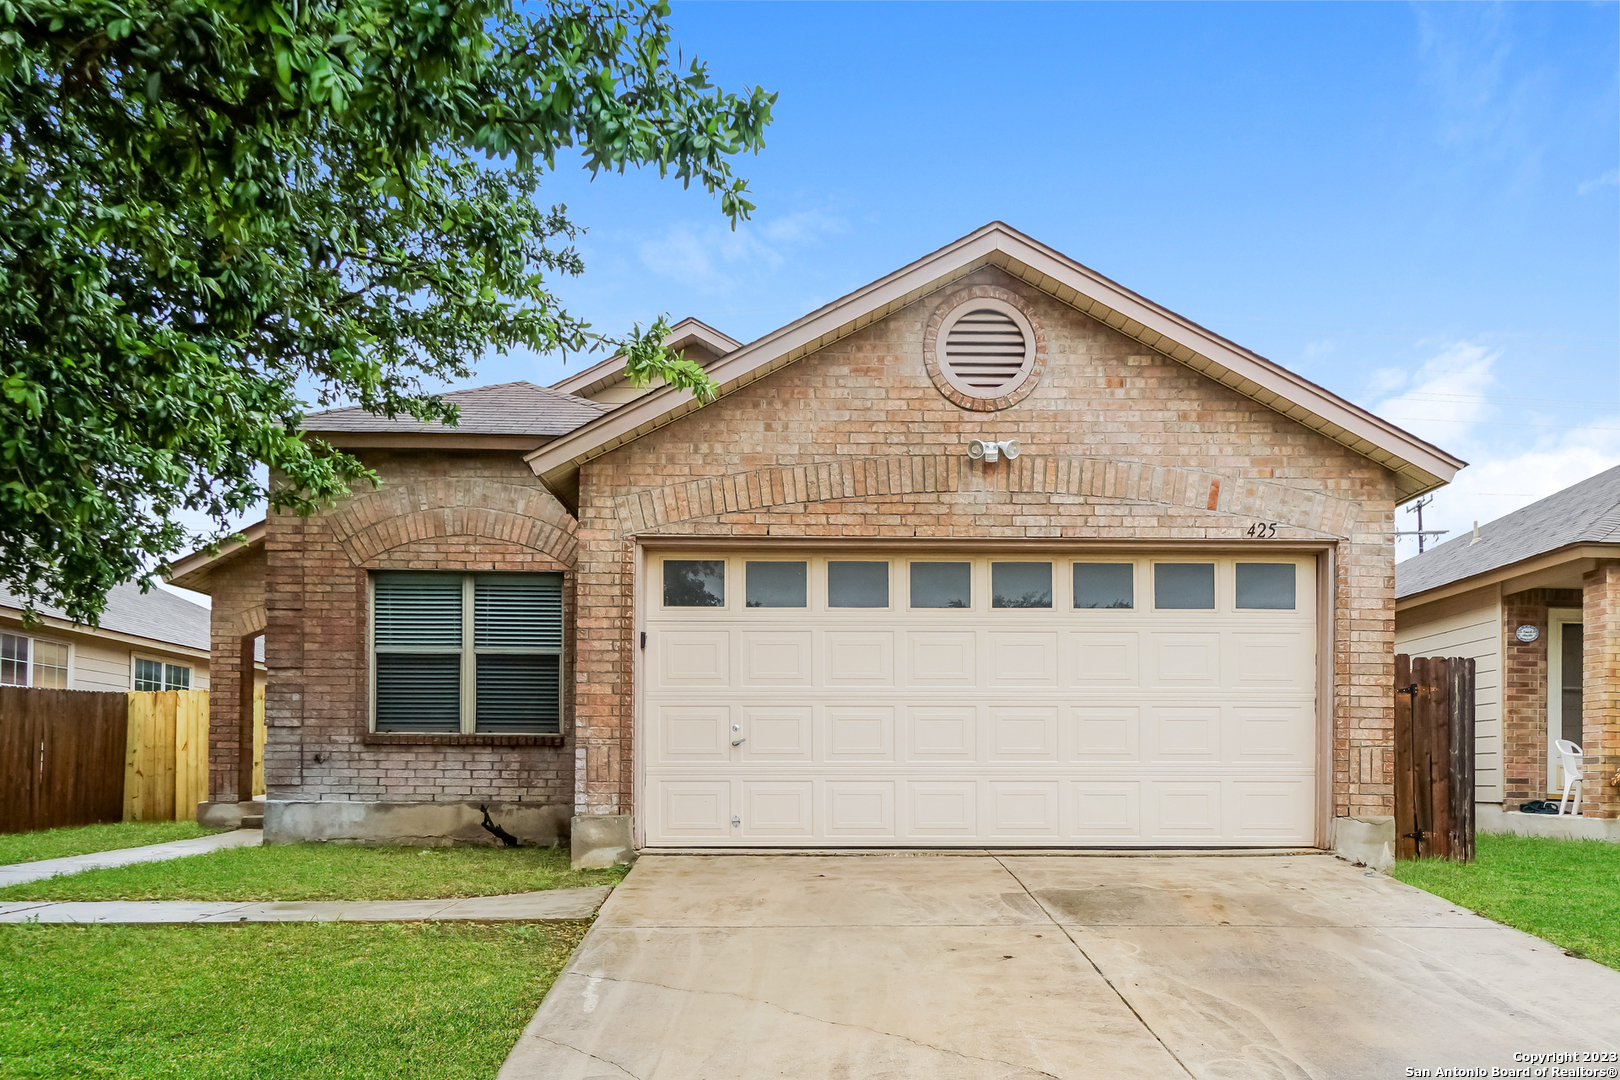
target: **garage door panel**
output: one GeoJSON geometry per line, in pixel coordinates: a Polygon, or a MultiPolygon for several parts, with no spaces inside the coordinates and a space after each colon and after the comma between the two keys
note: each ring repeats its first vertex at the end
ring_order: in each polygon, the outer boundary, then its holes
{"type": "Polygon", "coordinates": [[[826,810],[826,833],[829,837],[866,840],[893,839],[896,835],[895,812],[895,797],[896,783],[892,781],[827,781],[824,786],[826,810]]]}
{"type": "Polygon", "coordinates": [[[1141,809],[1142,787],[1141,781],[1113,781],[1077,780],[1069,783],[1069,798],[1073,824],[1070,837],[1080,841],[1116,842],[1142,838],[1141,809]]]}
{"type": "Polygon", "coordinates": [[[813,782],[808,781],[743,781],[742,786],[742,822],[738,829],[743,839],[771,840],[794,839],[808,840],[814,836],[813,782]]]}
{"type": "Polygon", "coordinates": [[[1309,834],[1313,813],[1310,782],[1306,777],[1296,780],[1265,782],[1231,780],[1226,786],[1228,835],[1237,840],[1286,843],[1297,836],[1309,834]]]}
{"type": "Polygon", "coordinates": [[[944,782],[910,781],[905,784],[908,810],[907,833],[916,839],[976,839],[978,835],[978,783],[971,781],[944,782]]]}
{"type": "Polygon", "coordinates": [[[1054,781],[1037,782],[991,781],[985,787],[989,804],[990,836],[999,839],[1059,838],[1061,834],[1060,823],[1060,785],[1054,781]]]}
{"type": "Polygon", "coordinates": [[[1140,634],[1134,631],[1109,632],[1078,632],[1069,634],[1071,665],[1068,685],[1078,688],[1099,687],[1110,689],[1139,686],[1140,682],[1139,662],[1140,634]]]}
{"type": "Polygon", "coordinates": [[[808,763],[812,760],[814,723],[813,710],[810,706],[756,706],[742,708],[743,721],[741,734],[746,736],[739,753],[743,760],[773,763],[808,763]]]}
{"type": "Polygon", "coordinates": [[[1230,653],[1233,669],[1226,680],[1226,685],[1236,688],[1266,690],[1311,690],[1314,683],[1314,650],[1311,636],[1302,630],[1288,633],[1237,633],[1232,635],[1233,643],[1230,653]]]}
{"type": "Polygon", "coordinates": [[[863,761],[872,762],[891,762],[895,759],[894,740],[895,708],[879,706],[829,706],[825,707],[824,728],[827,734],[825,757],[829,762],[863,761]]]}
{"type": "Polygon", "coordinates": [[[777,687],[804,687],[810,684],[812,670],[812,634],[808,632],[755,631],[742,633],[743,676],[742,684],[746,686],[777,687]]]}
{"type": "Polygon", "coordinates": [[[1164,687],[1213,687],[1219,684],[1221,672],[1220,663],[1221,646],[1220,635],[1216,633],[1155,633],[1151,635],[1153,663],[1150,685],[1164,687]]]}
{"type": "Polygon", "coordinates": [[[1307,705],[1258,706],[1246,705],[1234,705],[1230,709],[1233,752],[1230,758],[1236,762],[1260,762],[1278,765],[1310,767],[1314,740],[1312,726],[1314,709],[1307,705]]]}
{"type": "Polygon", "coordinates": [[[1222,791],[1219,781],[1192,782],[1156,781],[1151,783],[1149,839],[1164,841],[1187,841],[1212,840],[1221,837],[1222,791]]]}
{"type": "Polygon", "coordinates": [[[977,650],[977,635],[971,631],[940,633],[914,631],[907,634],[908,658],[908,684],[922,687],[945,686],[965,687],[976,685],[978,678],[976,662],[977,650]]]}
{"type": "Polygon", "coordinates": [[[658,747],[662,760],[671,763],[722,762],[729,758],[732,708],[721,705],[700,705],[696,706],[661,706],[658,711],[661,738],[658,747]]]}
{"type": "Polygon", "coordinates": [[[978,708],[974,706],[912,706],[906,710],[908,760],[922,762],[941,761],[974,762],[978,756],[978,708]]]}
{"type": "Polygon", "coordinates": [[[659,662],[656,668],[659,684],[668,688],[726,687],[730,685],[730,654],[731,636],[728,631],[704,631],[666,630],[657,635],[655,646],[659,662]]]}
{"type": "Polygon", "coordinates": [[[1057,633],[1041,634],[992,632],[988,635],[990,661],[989,684],[993,686],[1018,687],[1031,686],[1055,686],[1057,681],[1058,658],[1057,633]]]}
{"type": "Polygon", "coordinates": [[[1216,763],[1221,760],[1222,709],[1218,707],[1159,707],[1150,710],[1153,752],[1151,759],[1156,762],[1201,762],[1216,763]]]}
{"type": "Polygon", "coordinates": [[[1056,760],[1058,743],[1058,708],[1053,704],[990,707],[989,714],[992,745],[991,759],[998,761],[1056,760]]]}
{"type": "Polygon", "coordinates": [[[668,840],[679,842],[729,840],[731,831],[731,783],[727,781],[663,781],[658,784],[655,796],[661,819],[654,824],[657,834],[668,840]]]}
{"type": "Polygon", "coordinates": [[[863,632],[829,631],[824,634],[823,648],[826,659],[825,684],[830,687],[888,687],[894,685],[894,632],[863,632]]]}
{"type": "Polygon", "coordinates": [[[1119,705],[1115,706],[1070,706],[1068,714],[1073,735],[1073,760],[1084,763],[1101,762],[1129,763],[1140,761],[1141,707],[1119,705]]]}

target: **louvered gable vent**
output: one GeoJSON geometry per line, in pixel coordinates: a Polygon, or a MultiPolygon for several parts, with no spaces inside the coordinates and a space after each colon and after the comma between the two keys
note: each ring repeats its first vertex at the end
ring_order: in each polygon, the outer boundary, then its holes
{"type": "Polygon", "coordinates": [[[940,375],[961,393],[977,398],[992,399],[1012,393],[1023,384],[1033,365],[1035,351],[1030,324],[1017,309],[997,299],[981,298],[965,302],[944,321],[936,349],[940,375]]]}

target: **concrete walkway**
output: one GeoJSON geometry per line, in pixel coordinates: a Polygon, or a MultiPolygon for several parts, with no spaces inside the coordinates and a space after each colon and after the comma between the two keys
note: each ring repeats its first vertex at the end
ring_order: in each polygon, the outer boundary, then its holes
{"type": "Polygon", "coordinates": [[[609,885],[460,899],[387,901],[261,902],[142,901],[78,902],[22,901],[0,904],[0,923],[155,924],[267,922],[386,922],[409,921],[518,922],[587,919],[600,907],[612,889],[609,885]]]}
{"type": "Polygon", "coordinates": [[[1408,1075],[1414,1069],[1515,1067],[1515,1053],[1620,1050],[1620,973],[1331,856],[1107,858],[872,856],[857,857],[643,857],[616,891],[507,1060],[500,1080],[879,1077],[954,1080],[1106,1077],[1301,1078],[1357,1080],[1408,1075]]]}
{"type": "Polygon", "coordinates": [[[0,866],[0,887],[33,881],[90,870],[167,860],[243,846],[259,846],[262,842],[262,829],[242,829],[196,838],[61,858],[0,866]]]}

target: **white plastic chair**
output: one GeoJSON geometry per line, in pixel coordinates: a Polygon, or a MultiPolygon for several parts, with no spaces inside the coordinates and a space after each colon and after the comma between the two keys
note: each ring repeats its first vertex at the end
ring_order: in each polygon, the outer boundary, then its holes
{"type": "Polygon", "coordinates": [[[1559,815],[1580,816],[1581,795],[1584,789],[1581,770],[1583,759],[1583,752],[1581,747],[1567,740],[1555,740],[1555,746],[1560,755],[1564,774],[1564,794],[1560,804],[1559,815]],[[1573,810],[1569,807],[1573,795],[1573,810]]]}

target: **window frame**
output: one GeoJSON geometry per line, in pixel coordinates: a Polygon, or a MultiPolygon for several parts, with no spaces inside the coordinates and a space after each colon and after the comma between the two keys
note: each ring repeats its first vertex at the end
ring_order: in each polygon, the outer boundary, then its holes
{"type": "Polygon", "coordinates": [[[184,668],[188,673],[187,690],[196,689],[196,671],[194,663],[175,663],[161,655],[141,652],[132,652],[130,662],[130,689],[137,692],[162,692],[172,689],[168,684],[168,668],[184,668]],[[163,691],[137,691],[138,675],[138,664],[142,660],[160,665],[163,673],[163,691]]]}
{"type": "MultiPolygon", "coordinates": [[[[555,571],[498,571],[372,570],[367,572],[367,612],[366,645],[368,664],[368,732],[372,734],[408,734],[417,737],[472,735],[493,738],[513,736],[559,736],[567,733],[566,690],[568,684],[567,655],[569,610],[567,573],[555,571]],[[458,652],[460,663],[459,725],[456,731],[428,732],[382,732],[377,727],[377,682],[376,607],[375,586],[378,572],[460,577],[462,612],[461,639],[458,652]],[[539,648],[487,647],[481,650],[476,645],[476,579],[481,576],[498,576],[542,573],[558,575],[562,580],[561,625],[558,636],[559,644],[555,649],[539,648]],[[490,655],[556,656],[558,677],[557,731],[477,732],[477,658],[480,652],[490,655]]],[[[381,650],[390,654],[445,655],[448,649],[436,647],[395,647],[381,650]]]]}
{"type": "Polygon", "coordinates": [[[4,629],[0,632],[10,637],[22,639],[26,643],[27,656],[24,662],[24,681],[18,684],[4,683],[0,685],[36,688],[36,668],[37,646],[42,641],[48,644],[61,646],[66,650],[67,658],[64,670],[66,685],[63,689],[72,688],[74,679],[76,651],[71,641],[49,637],[43,637],[9,629],[4,629]]]}

